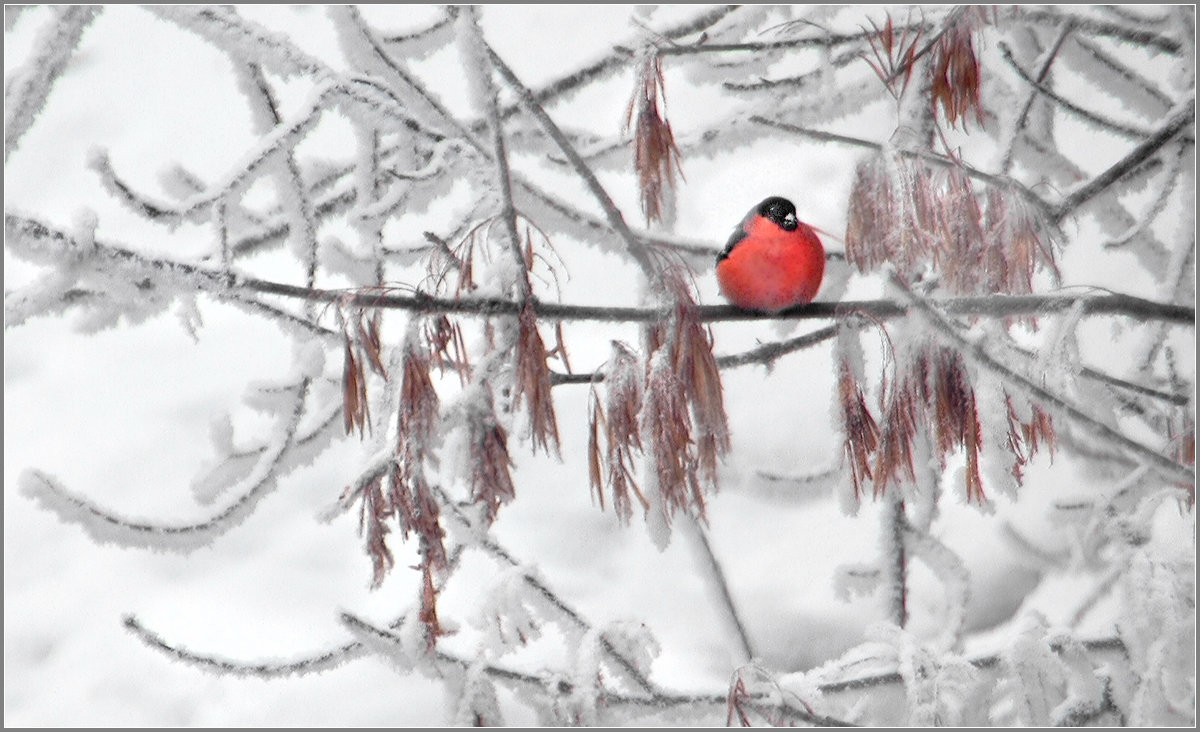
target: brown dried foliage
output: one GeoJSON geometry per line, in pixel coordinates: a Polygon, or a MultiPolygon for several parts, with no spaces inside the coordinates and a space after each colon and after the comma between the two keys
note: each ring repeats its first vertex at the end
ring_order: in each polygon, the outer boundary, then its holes
{"type": "Polygon", "coordinates": [[[980,94],[982,78],[981,66],[974,47],[974,36],[978,28],[988,20],[986,7],[968,6],[952,15],[934,47],[932,94],[932,104],[936,113],[939,103],[947,120],[954,127],[961,118],[965,129],[967,114],[973,111],[977,123],[983,127],[984,117],[980,94]]]}
{"type": "Polygon", "coordinates": [[[418,618],[425,627],[426,631],[426,652],[432,655],[435,651],[437,638],[447,634],[440,624],[437,612],[437,590],[433,582],[433,577],[429,561],[422,563],[423,584],[421,598],[421,605],[418,618]]]}
{"type": "Polygon", "coordinates": [[[918,51],[917,47],[922,31],[907,23],[898,37],[890,14],[882,28],[871,21],[873,33],[868,38],[874,58],[863,57],[879,77],[893,97],[898,99],[908,87],[918,60],[932,52],[931,105],[936,116],[939,108],[952,126],[956,126],[961,118],[965,128],[967,115],[973,111],[977,122],[982,126],[984,122],[984,113],[981,102],[981,65],[975,50],[975,36],[980,26],[989,21],[987,9],[975,6],[964,6],[952,10],[942,29],[933,40],[918,51]]]}
{"type": "Polygon", "coordinates": [[[723,401],[723,389],[718,365],[712,351],[711,331],[700,321],[698,308],[684,275],[677,268],[669,268],[663,272],[662,282],[674,305],[671,321],[651,327],[647,335],[649,357],[641,421],[642,435],[650,447],[667,518],[676,510],[695,505],[703,517],[705,508],[700,480],[714,487],[717,481],[717,462],[730,448],[729,428],[723,401]]]}
{"type": "Polygon", "coordinates": [[[964,448],[966,455],[966,490],[968,499],[983,503],[986,499],[979,470],[979,452],[982,446],[982,436],[974,390],[970,384],[965,364],[959,351],[948,348],[937,348],[929,357],[932,367],[932,401],[927,419],[931,420],[936,429],[936,441],[939,457],[944,464],[945,456],[959,447],[964,448]]]}
{"type": "Polygon", "coordinates": [[[387,535],[390,531],[387,522],[394,511],[383,491],[383,476],[379,475],[370,480],[362,489],[360,507],[360,533],[366,534],[366,551],[372,560],[373,568],[372,587],[378,587],[394,564],[394,558],[386,540],[387,535]]]}
{"type": "Polygon", "coordinates": [[[619,518],[626,523],[633,517],[632,497],[636,497],[645,512],[651,507],[636,482],[633,454],[642,450],[638,416],[643,398],[640,364],[632,351],[618,342],[614,342],[605,380],[607,410],[601,406],[597,392],[593,390],[589,418],[589,438],[588,453],[590,486],[598,498],[601,508],[605,507],[605,475],[615,511],[619,518]],[[606,445],[602,452],[600,443],[602,436],[606,445]]]}
{"type": "Polygon", "coordinates": [[[869,21],[875,34],[867,36],[875,60],[862,55],[879,77],[894,98],[898,98],[903,94],[911,80],[914,64],[917,58],[917,45],[923,30],[906,23],[898,38],[893,20],[889,15],[883,27],[877,26],[873,19],[869,21]]]}
{"type": "Polygon", "coordinates": [[[929,264],[935,267],[949,291],[959,295],[1031,294],[1035,270],[1045,268],[1057,278],[1059,273],[1043,222],[1025,200],[1005,189],[989,188],[982,205],[966,172],[955,165],[944,171],[935,171],[925,164],[902,157],[888,158],[879,154],[860,163],[850,197],[846,241],[847,256],[862,272],[870,271],[886,263],[894,265],[902,278],[912,282],[929,264]]]}
{"type": "Polygon", "coordinates": [[[727,727],[733,727],[735,716],[740,727],[752,727],[753,723],[746,708],[747,704],[753,700],[748,690],[743,677],[739,672],[736,682],[730,689],[727,699],[727,727]]]}
{"type": "Polygon", "coordinates": [[[661,57],[656,54],[648,54],[639,74],[637,84],[626,113],[626,132],[630,125],[634,125],[634,166],[639,178],[642,209],[648,223],[662,218],[663,197],[666,186],[674,187],[676,172],[682,177],[681,156],[670,125],[660,110],[660,105],[665,110],[666,101],[661,57]]]}
{"type": "Polygon", "coordinates": [[[902,469],[911,482],[916,480],[913,452],[913,441],[917,434],[920,417],[918,406],[923,406],[922,389],[911,374],[894,380],[890,386],[884,385],[884,395],[881,400],[884,404],[883,415],[883,425],[879,451],[876,456],[874,485],[876,498],[884,494],[889,483],[897,478],[902,469]]]}
{"type": "Polygon", "coordinates": [[[343,407],[345,428],[348,435],[357,428],[361,436],[371,429],[366,368],[368,364],[375,373],[387,380],[388,376],[382,359],[380,335],[379,331],[381,318],[377,310],[368,319],[364,309],[359,309],[353,319],[343,320],[344,349],[343,389],[343,407]]]}
{"type": "MultiPolygon", "coordinates": [[[[979,462],[983,439],[977,399],[962,355],[952,347],[926,346],[915,350],[896,366],[892,380],[884,379],[881,388],[883,427],[879,429],[867,406],[862,389],[844,358],[840,365],[839,399],[842,415],[845,453],[849,463],[856,498],[861,499],[863,481],[873,480],[875,498],[883,496],[890,484],[902,480],[917,481],[913,440],[925,429],[933,436],[935,454],[944,469],[948,455],[963,449],[966,462],[965,488],[968,501],[983,504],[987,499],[981,475],[979,462]]],[[[1018,423],[1009,399],[1010,430],[1007,443],[1015,458],[1014,474],[1020,482],[1020,469],[1042,444],[1054,450],[1055,435],[1051,418],[1035,404],[1030,424],[1018,423]]]]}
{"type": "Polygon", "coordinates": [[[848,461],[856,500],[861,500],[863,481],[872,479],[870,458],[879,444],[879,429],[866,404],[864,393],[847,361],[843,358],[839,365],[839,389],[838,394],[842,417],[842,430],[844,437],[844,451],[848,461]]]}
{"type": "Polygon", "coordinates": [[[444,542],[445,533],[440,520],[440,507],[425,478],[423,469],[427,446],[432,443],[439,414],[439,399],[431,377],[431,363],[428,355],[410,348],[405,354],[397,420],[397,436],[396,455],[391,476],[391,494],[393,503],[399,510],[400,523],[406,540],[410,531],[420,536],[423,555],[429,564],[440,570],[447,566],[444,542]]]}
{"type": "Polygon", "coordinates": [[[519,317],[519,331],[516,349],[516,381],[514,395],[514,407],[519,408],[523,399],[528,403],[532,440],[535,450],[539,445],[549,456],[552,445],[555,456],[559,453],[559,437],[552,396],[551,371],[547,363],[549,355],[540,334],[532,301],[527,301],[519,317]]]}
{"type": "Polygon", "coordinates": [[[1011,396],[1005,393],[1009,430],[1006,440],[1007,446],[1014,456],[1014,462],[1011,472],[1018,485],[1023,485],[1024,469],[1028,462],[1039,449],[1040,444],[1045,444],[1052,455],[1056,445],[1056,435],[1051,416],[1038,405],[1031,405],[1032,417],[1029,423],[1022,422],[1019,418],[1011,396]]]}
{"type": "Polygon", "coordinates": [[[675,511],[695,508],[702,518],[705,512],[704,485],[716,486],[718,459],[730,449],[730,439],[719,370],[712,352],[711,334],[699,319],[699,311],[686,280],[678,270],[668,268],[662,279],[674,306],[671,319],[646,329],[646,351],[650,354],[643,371],[632,351],[615,342],[606,380],[607,397],[604,405],[593,395],[589,426],[589,478],[603,508],[605,484],[610,489],[618,516],[627,521],[632,512],[632,494],[646,511],[651,507],[634,478],[633,451],[647,451],[662,501],[661,509],[669,522],[675,511]]]}
{"type": "Polygon", "coordinates": [[[501,505],[515,498],[515,490],[511,475],[511,461],[507,447],[507,433],[497,420],[490,398],[488,404],[489,413],[482,415],[474,415],[469,422],[470,453],[472,468],[470,480],[471,496],[474,501],[486,504],[488,522],[494,521],[501,505]]]}
{"type": "Polygon", "coordinates": [[[431,364],[441,372],[454,371],[458,376],[461,383],[465,386],[470,376],[471,366],[460,324],[443,314],[427,318],[423,326],[424,341],[429,344],[431,364]]]}

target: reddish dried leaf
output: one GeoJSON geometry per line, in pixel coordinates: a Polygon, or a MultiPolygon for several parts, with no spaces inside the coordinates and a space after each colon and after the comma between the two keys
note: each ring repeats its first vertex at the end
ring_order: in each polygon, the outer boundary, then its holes
{"type": "Polygon", "coordinates": [[[492,413],[471,419],[469,428],[472,469],[470,481],[472,500],[486,504],[488,521],[494,521],[501,505],[515,498],[515,490],[511,475],[511,462],[507,448],[507,433],[497,421],[492,406],[492,413]]]}
{"type": "Polygon", "coordinates": [[[626,111],[626,130],[632,123],[634,128],[634,166],[639,178],[642,208],[648,223],[661,219],[665,188],[674,186],[676,172],[682,177],[681,155],[669,123],[660,111],[660,99],[665,110],[665,95],[661,56],[649,53],[641,69],[635,91],[626,111]]]}
{"type": "Polygon", "coordinates": [[[527,401],[534,448],[540,446],[546,454],[551,454],[551,445],[556,456],[559,450],[559,438],[552,394],[551,372],[547,362],[548,355],[538,329],[535,313],[531,301],[526,303],[519,317],[519,331],[516,349],[516,380],[514,396],[514,407],[519,407],[523,399],[527,401]]]}
{"type": "Polygon", "coordinates": [[[423,578],[423,587],[421,597],[421,605],[418,617],[425,627],[426,633],[427,652],[432,655],[436,648],[437,639],[446,634],[439,621],[437,611],[437,591],[433,582],[432,571],[426,563],[422,568],[423,578]]]}
{"type": "Polygon", "coordinates": [[[897,480],[902,469],[912,482],[916,480],[913,452],[913,442],[918,432],[918,413],[917,408],[920,398],[920,390],[912,376],[907,376],[896,381],[884,399],[883,424],[881,442],[875,465],[875,498],[883,496],[890,481],[897,480]]]}
{"type": "Polygon", "coordinates": [[[839,366],[839,401],[844,439],[844,451],[850,466],[851,476],[856,499],[861,500],[863,480],[872,480],[870,459],[878,444],[879,430],[876,422],[867,407],[863,392],[853,375],[848,362],[843,359],[839,366]]]}

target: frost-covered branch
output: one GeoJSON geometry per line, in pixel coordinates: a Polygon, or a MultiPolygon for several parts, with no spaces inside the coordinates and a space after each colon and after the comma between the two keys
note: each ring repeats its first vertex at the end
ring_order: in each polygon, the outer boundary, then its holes
{"type": "Polygon", "coordinates": [[[6,163],[22,137],[40,113],[52,88],[72,57],[84,32],[102,10],[100,6],[53,6],[53,16],[36,42],[36,54],[5,83],[4,98],[4,159],[6,163]]]}
{"type": "Polygon", "coordinates": [[[1019,77],[1040,94],[1053,101],[1064,109],[1103,129],[1136,139],[1143,140],[1151,136],[1153,131],[1132,126],[1108,119],[1098,113],[1084,108],[1066,99],[1044,84],[1041,80],[1033,78],[1013,57],[1013,51],[1002,41],[999,45],[1002,56],[1019,77]]]}
{"type": "Polygon", "coordinates": [[[171,524],[139,520],[119,515],[69,491],[54,478],[37,470],[28,470],[20,476],[20,489],[24,494],[36,500],[68,522],[79,523],[97,542],[110,542],[130,546],[146,546],[175,551],[189,552],[209,543],[215,538],[234,528],[247,518],[263,498],[274,490],[280,479],[299,466],[308,462],[329,444],[331,422],[327,421],[306,435],[297,435],[297,429],[303,416],[312,381],[307,375],[293,388],[290,403],[285,403],[269,442],[262,450],[234,457],[208,478],[222,483],[220,490],[232,486],[237,499],[222,511],[202,521],[171,524]],[[253,458],[251,462],[237,458],[253,458]]]}
{"type": "Polygon", "coordinates": [[[1094,35],[1113,38],[1130,44],[1142,45],[1176,55],[1183,50],[1183,43],[1178,39],[1151,30],[1141,29],[1057,9],[1045,9],[1035,6],[1028,8],[1022,8],[1019,15],[1023,19],[1038,22],[1044,22],[1057,26],[1069,20],[1082,32],[1094,35]]]}
{"type": "Polygon", "coordinates": [[[744,622],[737,608],[724,571],[720,562],[713,551],[706,528],[694,519],[685,522],[694,538],[697,546],[733,628],[743,655],[742,662],[748,662],[757,657],[744,622]]]}
{"type": "Polygon", "coordinates": [[[147,645],[183,662],[214,672],[238,676],[252,676],[262,678],[274,678],[323,672],[337,667],[348,661],[363,657],[367,652],[362,643],[355,641],[294,661],[250,662],[222,658],[214,655],[199,653],[166,641],[162,636],[146,627],[136,616],[128,615],[123,620],[124,626],[147,645]]]}
{"type": "MultiPolygon", "coordinates": [[[[843,680],[821,683],[819,687],[823,693],[830,694],[904,683],[903,677],[898,671],[857,677],[843,680]]],[[[1095,640],[1086,640],[1079,643],[1090,653],[1117,653],[1123,655],[1127,653],[1125,645],[1120,639],[1115,637],[1095,640]]],[[[997,653],[968,659],[970,665],[979,669],[992,669],[1003,663],[1003,657],[997,653]]],[[[1064,644],[1052,642],[1048,644],[1051,650],[1057,653],[1062,651],[1064,644]]]]}
{"type": "MultiPolygon", "coordinates": [[[[204,291],[221,300],[240,290],[313,302],[340,303],[348,307],[396,309],[427,313],[459,313],[485,315],[518,315],[523,304],[510,300],[494,298],[454,299],[398,294],[373,288],[346,290],[313,288],[232,274],[187,263],[152,257],[127,249],[95,241],[88,255],[132,267],[131,274],[172,276],[187,290],[204,291]]],[[[1088,294],[1084,295],[996,295],[937,299],[936,306],[947,314],[999,318],[1024,315],[1045,316],[1079,307],[1086,315],[1117,315],[1182,325],[1195,324],[1195,309],[1184,305],[1161,303],[1121,294],[1088,294]]],[[[817,302],[771,314],[752,312],[725,305],[696,307],[697,317],[700,322],[788,319],[839,319],[863,316],[877,320],[906,316],[912,305],[888,300],[817,302]]],[[[76,252],[85,253],[71,236],[32,219],[5,213],[5,232],[14,253],[38,261],[47,261],[76,252]]],[[[552,320],[583,320],[642,323],[659,321],[669,313],[666,308],[583,306],[536,302],[534,306],[537,317],[552,320]]]]}
{"type": "MultiPolygon", "coordinates": [[[[945,168],[960,170],[969,177],[999,188],[1018,190],[1021,195],[1042,210],[1050,209],[1050,204],[1024,185],[1012,178],[992,174],[969,165],[960,160],[954,159],[926,150],[900,149],[896,151],[903,157],[917,159],[945,168]]],[[[883,144],[859,138],[817,130],[810,129],[760,116],[754,116],[749,119],[754,123],[823,142],[832,142],[879,152],[885,148],[883,144]]]]}
{"type": "Polygon", "coordinates": [[[1054,210],[1055,219],[1060,221],[1085,203],[1104,191],[1140,165],[1148,160],[1173,138],[1193,126],[1195,115],[1195,101],[1194,96],[1175,111],[1157,131],[1106,170],[1068,193],[1060,204],[1054,210]]]}

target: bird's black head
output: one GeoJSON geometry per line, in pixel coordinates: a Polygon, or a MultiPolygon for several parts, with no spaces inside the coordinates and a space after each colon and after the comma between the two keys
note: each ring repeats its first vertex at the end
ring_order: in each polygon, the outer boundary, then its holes
{"type": "Polygon", "coordinates": [[[798,221],[795,207],[789,200],[774,195],[762,201],[756,209],[758,214],[772,221],[786,231],[795,231],[798,227],[798,221]]]}

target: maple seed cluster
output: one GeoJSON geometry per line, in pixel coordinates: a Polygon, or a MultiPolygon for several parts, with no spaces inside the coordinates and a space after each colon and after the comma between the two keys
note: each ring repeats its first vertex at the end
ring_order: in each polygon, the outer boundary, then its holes
{"type": "MultiPolygon", "coordinates": [[[[861,500],[863,482],[872,481],[874,498],[882,497],[890,484],[906,479],[911,483],[917,482],[913,440],[925,429],[934,437],[933,446],[943,470],[948,455],[962,448],[966,457],[965,490],[967,500],[983,505],[987,500],[979,467],[983,438],[978,404],[965,361],[956,349],[929,344],[909,354],[904,363],[897,363],[895,377],[883,380],[880,399],[884,426],[881,431],[866,402],[864,392],[844,354],[839,365],[838,396],[844,436],[844,447],[856,500],[861,500]]],[[[1031,421],[1021,422],[1011,397],[1006,394],[1009,431],[1005,442],[1014,459],[1011,473],[1020,485],[1025,465],[1044,443],[1053,454],[1056,439],[1052,419],[1039,405],[1031,405],[1031,421]]]]}

